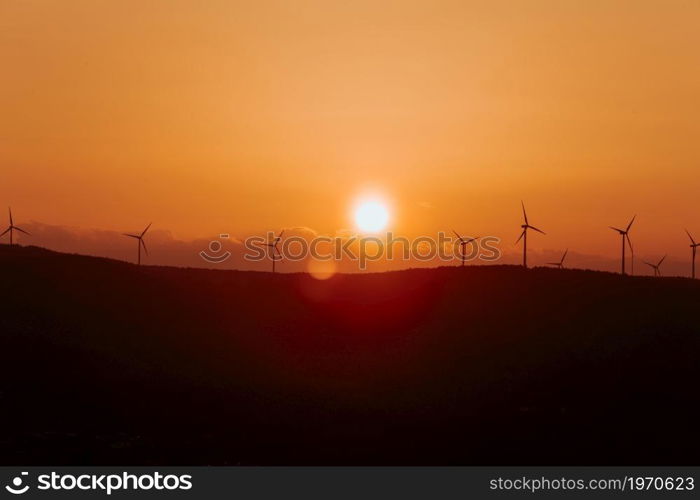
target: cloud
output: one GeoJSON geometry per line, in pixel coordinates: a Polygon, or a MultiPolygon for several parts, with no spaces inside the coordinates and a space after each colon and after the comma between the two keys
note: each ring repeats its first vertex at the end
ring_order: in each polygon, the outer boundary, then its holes
{"type": "MultiPolygon", "coordinates": [[[[261,246],[248,245],[257,250],[261,260],[253,261],[245,258],[246,252],[250,253],[244,241],[231,237],[225,238],[215,235],[208,239],[178,240],[167,230],[153,228],[147,234],[146,239],[149,255],[142,255],[143,264],[218,269],[232,269],[266,271],[271,270],[271,261],[261,246]],[[202,255],[212,257],[206,260],[202,255]],[[225,254],[227,258],[219,260],[225,254]]],[[[112,258],[132,262],[136,260],[137,247],[135,240],[123,236],[121,232],[66,226],[58,226],[32,222],[22,225],[31,235],[17,234],[17,242],[23,245],[34,245],[61,252],[84,254],[112,258]]],[[[412,267],[432,267],[459,264],[458,259],[446,261],[436,258],[420,258],[402,259],[400,249],[394,248],[394,260],[381,259],[368,262],[366,269],[370,271],[396,270],[412,267]]],[[[619,272],[619,259],[580,253],[570,249],[566,260],[565,267],[619,272]]],[[[298,252],[300,241],[310,242],[320,234],[312,228],[303,226],[285,227],[284,240],[296,241],[297,245],[288,245],[287,250],[298,252]]],[[[560,260],[563,250],[531,249],[527,252],[530,266],[541,266],[560,260]]],[[[502,257],[496,262],[470,261],[467,265],[492,264],[506,264],[519,265],[522,260],[521,248],[501,244],[502,257]]],[[[687,276],[689,272],[689,262],[668,257],[661,268],[664,276],[687,276]]],[[[284,259],[276,265],[278,270],[285,272],[305,272],[309,267],[309,260],[294,261],[289,259],[284,259]]],[[[642,259],[657,262],[661,256],[635,256],[635,275],[652,275],[654,270],[643,264],[642,259]]],[[[337,262],[336,269],[340,272],[356,272],[360,271],[358,262],[346,257],[337,262]]],[[[350,230],[338,230],[332,237],[344,242],[356,234],[350,230]]],[[[328,244],[320,247],[323,252],[330,252],[336,245],[328,244]]],[[[267,240],[267,234],[260,232],[258,244],[267,240]]],[[[349,248],[357,254],[359,246],[355,241],[349,248]]],[[[448,248],[446,254],[452,254],[452,249],[448,248]]]]}

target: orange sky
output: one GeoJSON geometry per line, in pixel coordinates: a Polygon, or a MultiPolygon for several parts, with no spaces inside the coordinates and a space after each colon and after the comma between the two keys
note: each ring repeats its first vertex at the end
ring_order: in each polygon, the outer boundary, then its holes
{"type": "Polygon", "coordinates": [[[532,221],[549,235],[530,239],[533,249],[573,248],[593,254],[618,255],[619,240],[606,226],[625,224],[634,213],[640,214],[633,235],[641,254],[686,254],[685,225],[700,235],[700,28],[700,1],[441,1],[437,0],[273,1],[56,1],[4,0],[0,4],[0,205],[13,205],[18,221],[136,231],[150,221],[184,239],[228,232],[239,235],[287,226],[307,226],[326,233],[353,226],[348,214],[356,197],[369,189],[385,195],[393,210],[393,230],[410,236],[455,227],[470,234],[497,234],[510,244],[519,235],[521,197],[526,202],[532,221]]]}

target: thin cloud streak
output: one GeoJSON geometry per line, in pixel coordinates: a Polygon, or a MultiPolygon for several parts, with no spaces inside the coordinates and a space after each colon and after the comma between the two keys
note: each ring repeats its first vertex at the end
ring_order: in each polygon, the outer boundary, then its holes
{"type": "MultiPolygon", "coordinates": [[[[226,239],[214,234],[210,239],[202,238],[187,240],[178,239],[168,230],[160,229],[155,225],[149,232],[149,256],[142,256],[142,264],[215,269],[269,271],[270,260],[250,261],[243,258],[246,251],[243,240],[245,236],[236,237],[230,234],[226,239]],[[200,255],[203,251],[215,257],[229,251],[230,256],[222,262],[209,262],[200,255]],[[214,246],[215,252],[209,248],[213,241],[221,244],[214,246]]],[[[24,225],[32,236],[20,235],[16,242],[22,245],[35,245],[59,252],[83,254],[134,262],[133,242],[122,236],[121,232],[29,222],[24,225]]],[[[569,269],[584,269],[614,272],[619,272],[619,259],[577,252],[570,249],[565,266],[569,269]]],[[[457,255],[453,261],[446,262],[436,258],[427,261],[414,259],[404,260],[396,258],[390,262],[385,259],[369,262],[366,271],[377,272],[419,267],[456,266],[461,262],[457,255]]],[[[467,265],[521,265],[522,255],[517,247],[510,247],[502,242],[499,246],[501,250],[501,258],[495,262],[467,261],[467,265]]],[[[670,256],[664,263],[664,276],[690,276],[690,261],[686,259],[670,256]]],[[[529,259],[534,268],[560,259],[562,250],[556,249],[529,249],[529,259]]],[[[308,242],[322,234],[309,227],[299,226],[286,228],[272,228],[273,233],[285,229],[285,239],[290,238],[302,239],[308,242]]],[[[286,259],[278,263],[278,272],[307,272],[309,260],[293,261],[286,259]]],[[[653,270],[644,268],[643,260],[657,261],[661,256],[653,255],[635,255],[635,275],[653,276],[653,270]]],[[[336,272],[359,272],[358,262],[344,259],[337,263],[336,272]]],[[[356,234],[349,230],[339,230],[331,237],[346,240],[356,234]]],[[[266,237],[265,233],[260,233],[252,236],[266,237]]]]}

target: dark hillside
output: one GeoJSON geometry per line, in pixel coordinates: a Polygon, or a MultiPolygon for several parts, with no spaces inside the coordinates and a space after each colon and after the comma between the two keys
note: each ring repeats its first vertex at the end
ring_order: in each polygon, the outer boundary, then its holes
{"type": "Polygon", "coordinates": [[[0,451],[4,464],[432,464],[691,464],[700,448],[698,384],[700,380],[700,283],[685,279],[636,278],[596,272],[508,267],[445,268],[359,275],[339,275],[321,282],[307,275],[144,267],[103,259],[56,253],[37,248],[0,246],[0,451]]]}

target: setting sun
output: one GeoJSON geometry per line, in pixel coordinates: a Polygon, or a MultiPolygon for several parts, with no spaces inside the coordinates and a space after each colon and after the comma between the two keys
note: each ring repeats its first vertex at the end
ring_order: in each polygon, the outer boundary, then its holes
{"type": "Polygon", "coordinates": [[[252,492],[261,500],[287,495],[326,500],[317,482],[342,476],[366,500],[424,492],[438,498],[491,491],[493,496],[669,494],[700,490],[700,401],[696,398],[700,369],[700,119],[700,0],[262,0],[0,0],[0,326],[1,461],[6,472],[0,486],[16,496],[41,490],[154,493],[159,490],[192,499],[252,492]]]}
{"type": "Polygon", "coordinates": [[[355,223],[360,230],[366,232],[376,232],[384,229],[388,222],[389,218],[389,214],[387,209],[383,203],[374,200],[372,201],[365,201],[359,204],[355,211],[355,223]]]}

